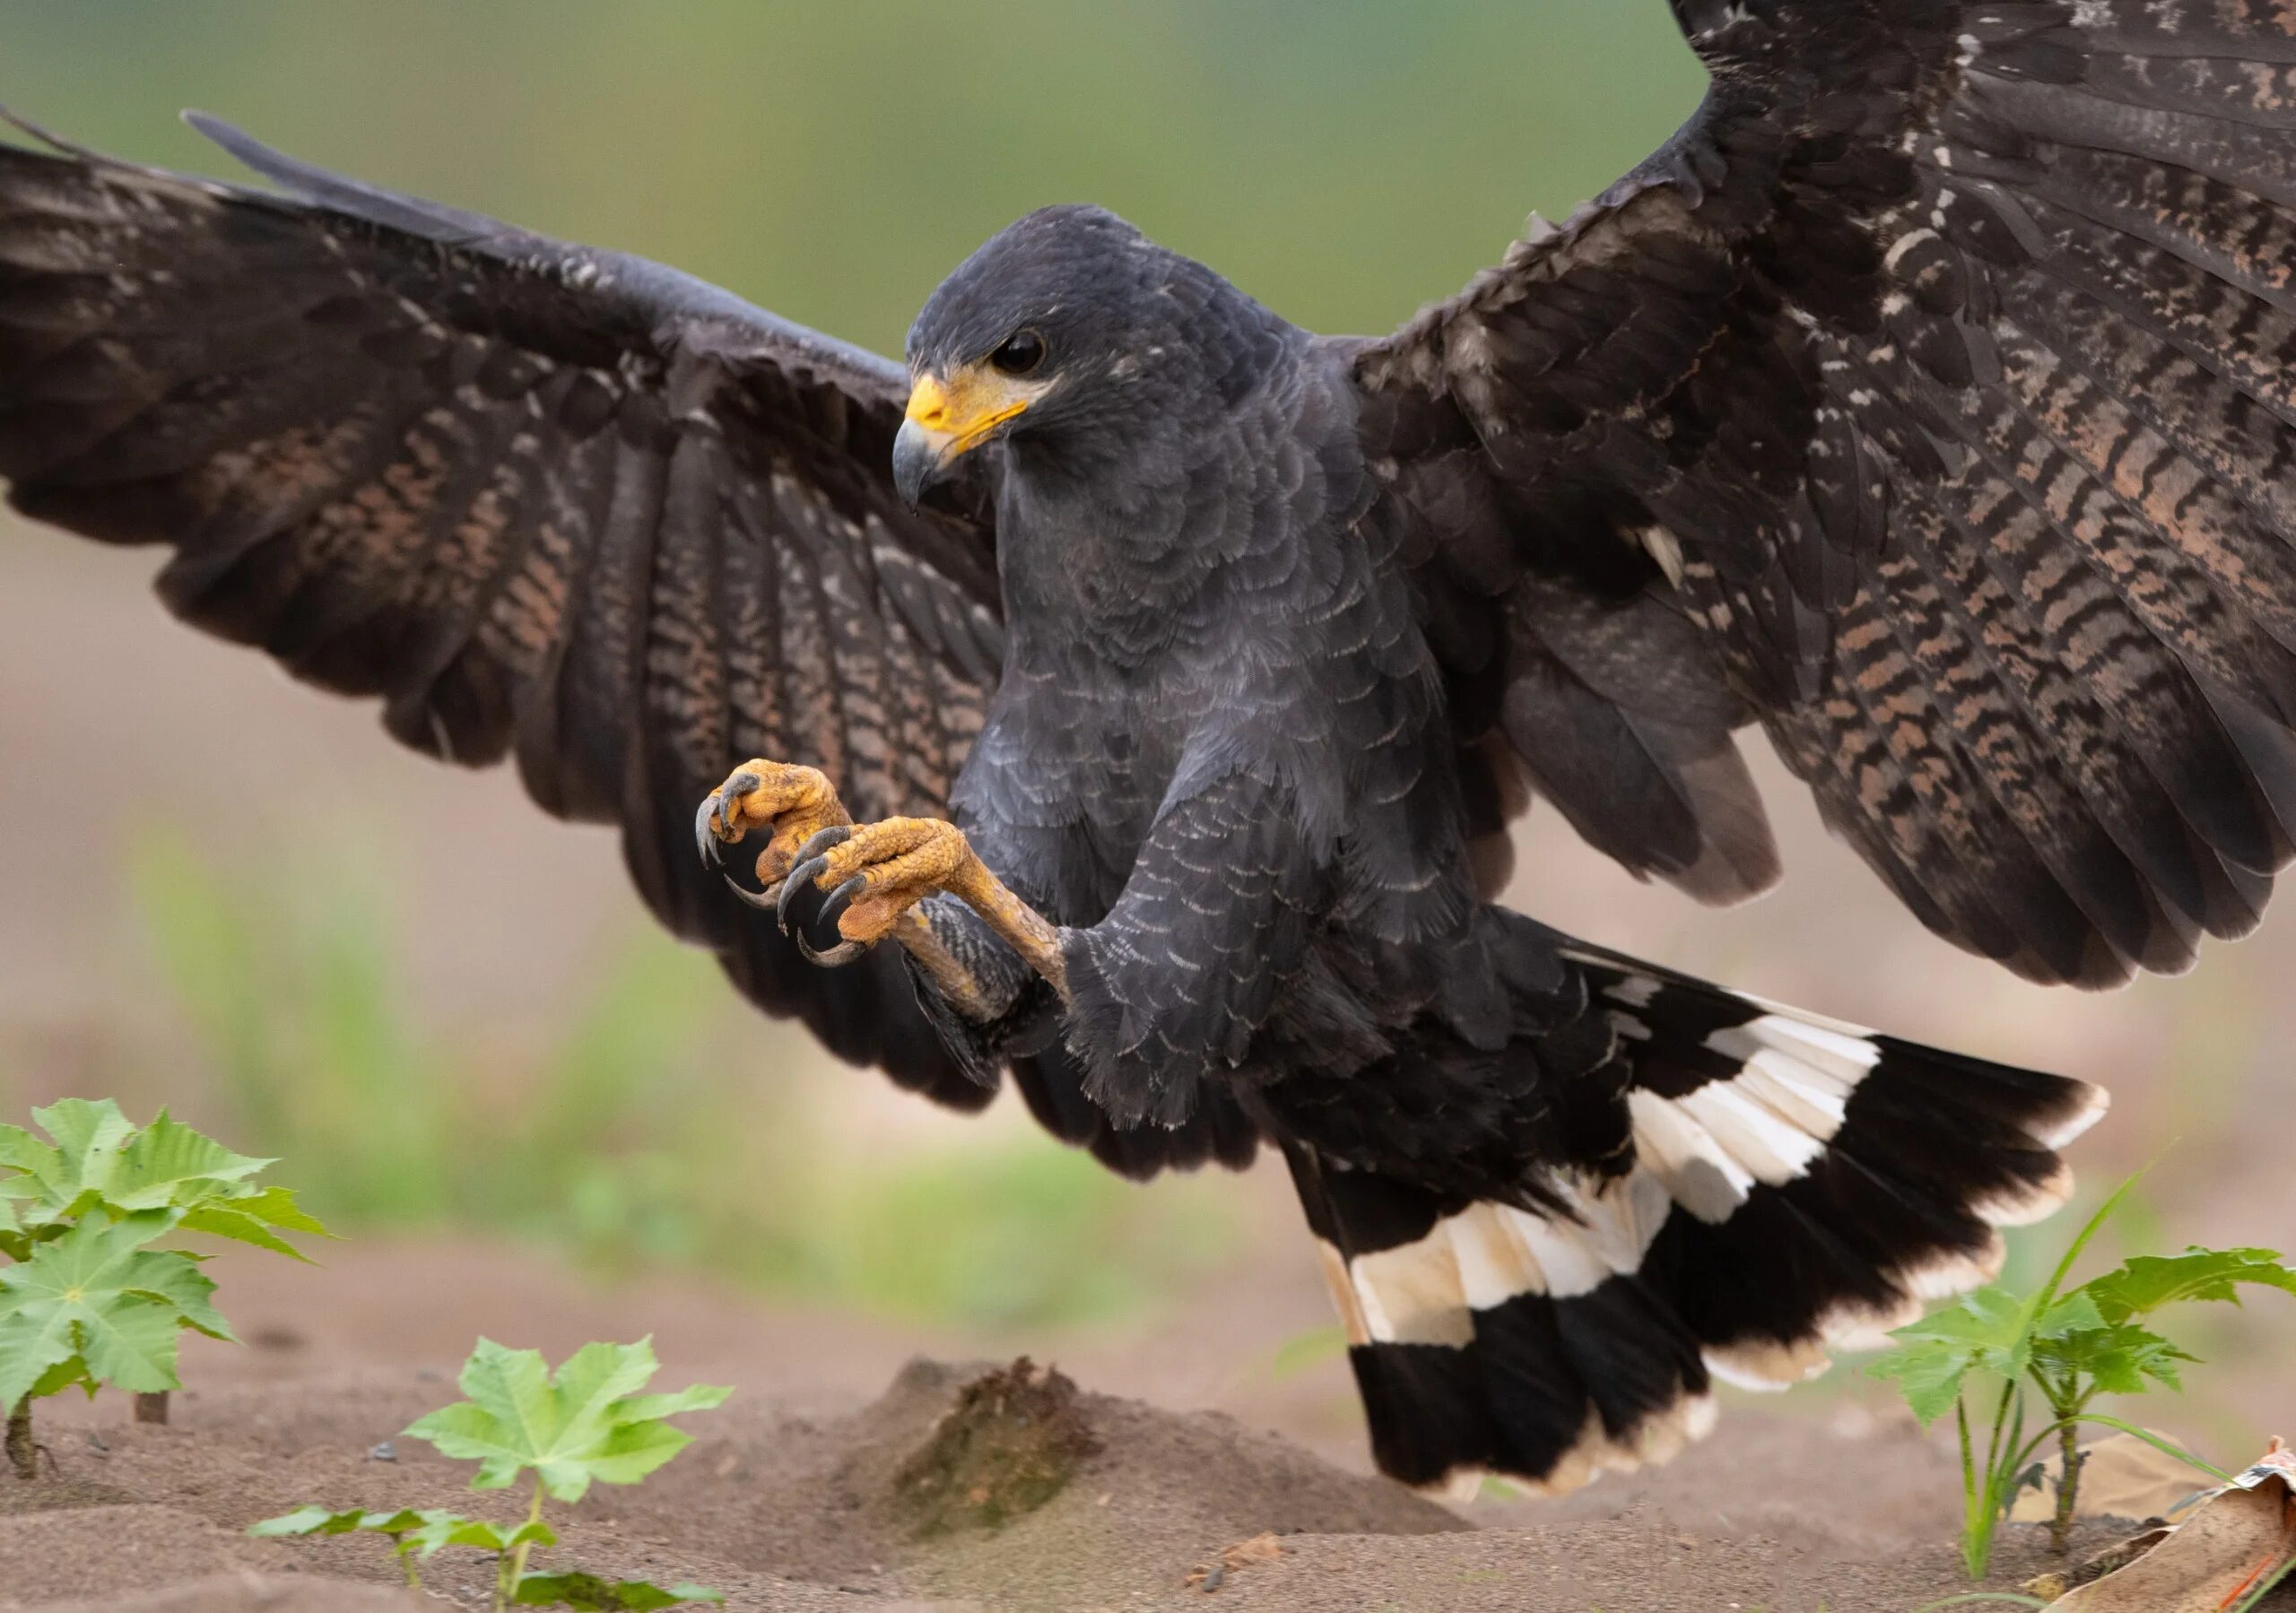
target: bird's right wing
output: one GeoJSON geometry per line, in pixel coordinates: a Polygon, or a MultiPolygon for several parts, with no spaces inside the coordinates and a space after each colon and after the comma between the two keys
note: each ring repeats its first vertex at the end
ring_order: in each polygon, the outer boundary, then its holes
{"type": "Polygon", "coordinates": [[[677,934],[715,948],[743,990],[771,1013],[801,1017],[835,1052],[952,1102],[983,1103],[923,1018],[896,950],[840,972],[815,969],[693,854],[695,805],[741,760],[761,755],[827,770],[857,818],[943,813],[999,671],[1003,631],[990,531],[977,512],[903,508],[889,476],[907,379],[900,367],[821,337],[657,264],[558,243],[309,169],[217,125],[201,126],[284,192],[254,192],[117,162],[76,149],[0,146],[0,470],[22,513],[109,542],[170,544],[159,587],[171,611],[216,635],[265,648],[300,679],[382,702],[388,731],[419,750],[473,766],[513,757],[535,800],[559,817],[620,823],[629,867],[651,909],[677,934]]]}

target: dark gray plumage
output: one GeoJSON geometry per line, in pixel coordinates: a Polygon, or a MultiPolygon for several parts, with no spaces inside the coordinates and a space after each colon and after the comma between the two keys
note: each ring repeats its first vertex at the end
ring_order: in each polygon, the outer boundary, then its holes
{"type": "Polygon", "coordinates": [[[1535,790],[1625,867],[1713,902],[1754,895],[1779,871],[1735,733],[1758,721],[1842,832],[1929,927],[2034,979],[2109,985],[2254,924],[2296,827],[2295,308],[2280,271],[2296,240],[2296,29],[2279,8],[2183,0],[1675,0],[1716,82],[1698,117],[1601,200],[1382,342],[1311,336],[1098,209],[1053,208],[1014,224],[952,275],[918,318],[904,372],[674,274],[321,174],[216,130],[287,197],[226,189],[69,152],[0,152],[0,467],[26,513],[111,541],[172,542],[169,603],[335,689],[382,696],[394,734],[465,762],[511,755],[548,810],[617,820],[648,901],[767,1006],[946,1102],[981,1103],[1006,1071],[1052,1130],[1132,1175],[1283,1149],[1334,1279],[1382,1466],[1414,1481],[1491,1467],[1558,1487],[1665,1453],[1700,1429],[1710,1375],[1786,1382],[1998,1260],[1997,1225],[2047,1212],[2066,1191],[2056,1151],[2101,1109],[2091,1088],[1880,1038],[1615,957],[1492,905],[1508,819],[1535,790]],[[763,915],[691,854],[758,830],[763,915]]]}

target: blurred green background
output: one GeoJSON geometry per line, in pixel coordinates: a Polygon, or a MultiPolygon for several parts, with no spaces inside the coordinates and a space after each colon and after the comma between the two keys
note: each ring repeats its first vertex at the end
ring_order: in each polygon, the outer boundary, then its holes
{"type": "MultiPolygon", "coordinates": [[[[607,1275],[686,1267],[772,1296],[974,1336],[1184,1328],[1190,1350],[1265,1378],[1327,1354],[1320,1291],[1280,1172],[1129,1187],[1039,1138],[1007,1104],[977,1123],[944,1118],[743,1011],[709,963],[656,936],[628,894],[606,836],[547,824],[505,778],[458,776],[393,751],[365,712],[290,688],[258,661],[169,626],[142,586],[154,562],[1,525],[0,569],[0,1113],[65,1091],[117,1093],[139,1114],[165,1100],[241,1148],[277,1155],[321,1213],[363,1236],[510,1236],[607,1275]]],[[[223,175],[231,165],[173,118],[197,105],[307,159],[555,233],[667,260],[790,317],[890,352],[941,275],[1004,222],[1040,204],[1091,199],[1218,268],[1296,322],[1327,330],[1384,330],[1497,257],[1533,207],[1559,218],[1650,151],[1694,108],[1702,81],[1660,0],[1161,0],[1140,4],[525,0],[320,5],[276,0],[0,0],[0,99],[74,139],[136,159],[223,175]]],[[[1906,1034],[2111,1081],[2121,1109],[2082,1159],[2093,1184],[2175,1144],[2144,1194],[2152,1240],[2296,1242],[2283,1142],[2254,1117],[2290,1113],[2296,920],[2200,972],[2104,1001],[2030,990],[1928,940],[1781,787],[1772,792],[1795,879],[1765,904],[1722,915],[1632,884],[1535,815],[1512,900],[1605,941],[1906,1034]]],[[[2289,1316],[2225,1319],[2209,1350],[2233,1362],[2183,1414],[2231,1460],[2263,1418],[2296,1412],[2267,1341],[2289,1316]]],[[[1324,1360],[1316,1414],[1346,1424],[1351,1396],[1324,1360]]]]}
{"type": "Polygon", "coordinates": [[[1385,329],[1494,257],[1531,208],[1566,211],[1649,152],[1696,104],[1700,73],[1659,0],[1205,0],[1123,5],[977,0],[972,4],[702,0],[657,5],[571,0],[317,5],[278,0],[103,0],[66,7],[13,0],[0,8],[9,43],[4,98],[80,139],[162,163],[221,171],[229,162],[171,118],[181,105],[210,109],[306,158],[558,233],[666,259],[806,323],[896,352],[910,316],[945,273],[1004,221],[1051,201],[1095,200],[1224,273],[1296,321],[1322,329],[1385,329]]]}

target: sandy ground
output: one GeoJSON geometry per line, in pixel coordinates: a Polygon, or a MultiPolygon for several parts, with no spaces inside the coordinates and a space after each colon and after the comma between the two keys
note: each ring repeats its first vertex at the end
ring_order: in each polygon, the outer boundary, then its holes
{"type": "MultiPolygon", "coordinates": [[[[449,1505],[505,1514],[506,1498],[464,1492],[468,1470],[395,1435],[417,1415],[451,1398],[458,1357],[478,1331],[560,1355],[585,1339],[653,1331],[666,1388],[694,1380],[737,1385],[726,1409],[687,1419],[697,1444],[639,1489],[604,1489],[559,1516],[562,1558],[599,1573],[709,1583],[741,1609],[879,1610],[918,1606],[1064,1609],[1223,1607],[1276,1609],[1525,1609],[1534,1613],[1904,1612],[1964,1588],[1950,1546],[1954,1483],[1947,1453],[1901,1424],[1822,1420],[1735,1404],[1713,1439],[1665,1471],[1599,1485],[1568,1502],[1448,1509],[1315,1455],[1283,1432],[1286,1403],[1152,1406],[1134,1396],[1158,1392],[1157,1349],[1096,1350],[1088,1338],[1058,1354],[1087,1387],[1077,1409],[1096,1448],[1049,1504],[996,1531],[964,1528],[919,1541],[896,1476],[981,1367],[900,1362],[914,1330],[759,1308],[701,1287],[665,1282],[600,1289],[482,1245],[348,1247],[315,1274],[250,1260],[226,1278],[246,1349],[194,1341],[170,1427],[137,1427],[116,1400],[43,1402],[41,1432],[54,1461],[36,1484],[0,1479],[0,1606],[120,1609],[437,1606],[397,1594],[388,1551],[374,1540],[274,1541],[246,1539],[245,1524],[301,1505],[449,1505]],[[1281,1554],[1222,1552],[1272,1532],[1281,1554]],[[1188,1583],[1219,1564],[1216,1591],[1188,1583]]],[[[430,1591],[457,1606],[483,1601],[483,1562],[466,1553],[429,1575],[430,1591]]],[[[2045,1559],[2029,1531],[2010,1531],[1997,1583],[2035,1573],[2045,1559]]],[[[1179,1328],[1152,1345],[1183,1347],[1179,1328]]]]}

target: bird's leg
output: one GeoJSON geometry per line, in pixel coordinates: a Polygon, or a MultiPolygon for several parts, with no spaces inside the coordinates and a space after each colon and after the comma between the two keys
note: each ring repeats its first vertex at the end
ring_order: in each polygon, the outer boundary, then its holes
{"type": "Polygon", "coordinates": [[[816,769],[761,761],[747,762],[703,802],[697,816],[697,841],[707,862],[718,861],[718,843],[739,843],[753,827],[771,829],[770,839],[756,863],[761,897],[735,887],[746,901],[774,907],[783,928],[813,960],[830,966],[848,962],[888,937],[898,941],[961,1011],[987,1002],[984,987],[917,908],[925,898],[944,893],[966,902],[990,929],[1065,999],[1065,968],[1057,930],[987,870],[954,825],[937,820],[900,818],[854,827],[827,777],[816,769]]]}

